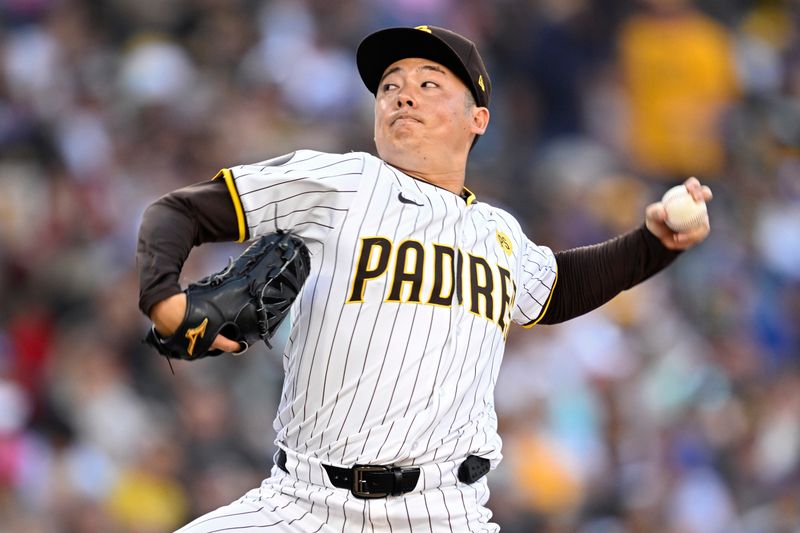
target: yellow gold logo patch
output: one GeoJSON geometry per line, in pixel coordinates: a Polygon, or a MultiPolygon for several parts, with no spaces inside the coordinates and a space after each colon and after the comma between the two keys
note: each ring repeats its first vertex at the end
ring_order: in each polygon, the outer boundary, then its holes
{"type": "Polygon", "coordinates": [[[479,75],[479,77],[477,83],[484,93],[486,91],[482,75],[479,75]]]}
{"type": "Polygon", "coordinates": [[[208,318],[205,318],[201,324],[195,328],[191,328],[186,331],[185,336],[189,340],[189,344],[187,348],[187,352],[189,356],[193,356],[193,350],[194,350],[197,339],[203,337],[208,323],[208,318]]]}
{"type": "Polygon", "coordinates": [[[427,32],[432,34],[432,32],[428,26],[429,25],[423,25],[415,27],[415,29],[427,32]]]}
{"type": "Polygon", "coordinates": [[[513,251],[512,244],[510,238],[506,235],[498,230],[496,232],[496,238],[500,246],[506,254],[506,255],[511,256],[513,251]]]}

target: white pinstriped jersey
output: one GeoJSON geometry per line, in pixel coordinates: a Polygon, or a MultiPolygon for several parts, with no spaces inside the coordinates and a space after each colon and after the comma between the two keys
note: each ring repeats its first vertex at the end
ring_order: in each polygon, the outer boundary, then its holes
{"type": "Polygon", "coordinates": [[[275,426],[278,445],[333,465],[374,464],[410,465],[460,460],[472,453],[499,462],[501,442],[496,430],[493,393],[510,321],[525,325],[534,323],[544,313],[557,277],[553,251],[527,240],[516,220],[506,212],[411,177],[367,153],[330,154],[305,150],[257,164],[237,166],[223,172],[239,216],[242,237],[245,223],[252,237],[288,229],[304,239],[312,253],[312,271],[292,309],[292,327],[284,358],[285,380],[275,426]]]}

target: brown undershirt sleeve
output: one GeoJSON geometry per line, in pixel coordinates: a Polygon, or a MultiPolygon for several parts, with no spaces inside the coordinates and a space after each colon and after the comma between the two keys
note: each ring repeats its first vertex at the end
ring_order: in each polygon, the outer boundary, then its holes
{"type": "Polygon", "coordinates": [[[555,324],[577,317],[601,306],[622,291],[628,289],[645,280],[670,264],[681,253],[667,249],[644,225],[637,229],[603,243],[562,251],[555,254],[558,267],[558,278],[549,307],[539,323],[544,324],[555,324]]]}
{"type": "Polygon", "coordinates": [[[235,241],[240,237],[237,215],[229,190],[223,178],[199,183],[177,190],[158,199],[145,210],[139,232],[136,257],[140,283],[139,309],[147,315],[154,304],[181,291],[179,280],[181,269],[193,246],[208,242],[235,241]]]}

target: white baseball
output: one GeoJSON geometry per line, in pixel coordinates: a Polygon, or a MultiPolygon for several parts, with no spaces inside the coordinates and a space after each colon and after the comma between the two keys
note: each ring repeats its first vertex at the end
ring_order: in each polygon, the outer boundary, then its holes
{"type": "Polygon", "coordinates": [[[684,185],[678,185],[668,190],[661,199],[667,215],[665,222],[673,231],[680,232],[689,231],[698,227],[704,224],[707,217],[707,207],[704,201],[695,201],[684,185]]]}

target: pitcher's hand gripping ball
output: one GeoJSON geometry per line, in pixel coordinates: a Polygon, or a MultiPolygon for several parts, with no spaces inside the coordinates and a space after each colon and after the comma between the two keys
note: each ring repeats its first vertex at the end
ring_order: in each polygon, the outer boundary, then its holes
{"type": "Polygon", "coordinates": [[[667,215],[665,222],[670,229],[677,232],[683,232],[690,231],[704,224],[707,218],[707,207],[704,201],[695,201],[684,185],[678,185],[668,190],[664,195],[661,200],[667,215]]]}
{"type": "Polygon", "coordinates": [[[171,336],[164,338],[152,326],[144,341],[169,358],[190,360],[222,354],[221,350],[210,348],[218,333],[240,343],[241,349],[237,354],[243,353],[251,345],[261,339],[270,347],[269,341],[287,314],[310,271],[310,255],[302,240],[288,233],[282,232],[262,237],[252,244],[223,270],[189,285],[184,292],[187,296],[187,309],[182,323],[171,336]]]}

